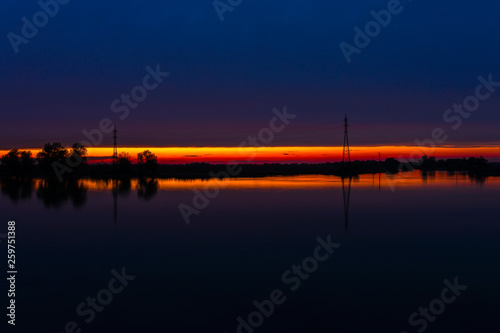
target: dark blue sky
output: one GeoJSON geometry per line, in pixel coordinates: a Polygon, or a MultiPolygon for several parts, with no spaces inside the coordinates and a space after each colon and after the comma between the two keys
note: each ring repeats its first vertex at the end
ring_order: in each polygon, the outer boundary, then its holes
{"type": "Polygon", "coordinates": [[[221,23],[211,0],[73,1],[59,7],[59,11],[28,43],[19,45],[19,53],[15,53],[7,36],[9,31],[21,35],[23,15],[31,20],[40,7],[36,1],[5,0],[0,3],[1,50],[0,57],[2,104],[2,117],[0,123],[0,148],[39,146],[47,141],[60,141],[67,144],[83,139],[82,130],[95,128],[103,117],[117,122],[122,145],[235,145],[268,124],[274,107],[287,106],[290,112],[298,115],[290,127],[276,138],[274,145],[342,145],[341,125],[344,113],[349,113],[352,144],[413,144],[414,139],[426,139],[434,127],[443,127],[451,137],[445,144],[481,144],[499,142],[500,90],[493,94],[454,132],[442,119],[445,110],[474,92],[478,76],[491,74],[500,81],[499,4],[493,1],[438,1],[422,0],[402,1],[403,10],[358,54],[353,55],[351,64],[347,63],[339,47],[340,42],[353,43],[355,25],[363,28],[372,18],[369,11],[386,9],[388,1],[316,1],[312,0],[244,1],[231,12],[226,12],[221,23]],[[157,65],[170,74],[124,121],[111,111],[110,104],[123,93],[127,93],[147,75],[145,67],[157,65]]]}

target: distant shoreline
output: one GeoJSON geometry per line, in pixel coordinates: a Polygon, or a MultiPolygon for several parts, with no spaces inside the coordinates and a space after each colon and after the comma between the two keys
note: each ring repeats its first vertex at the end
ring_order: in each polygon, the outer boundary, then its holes
{"type": "MultiPolygon", "coordinates": [[[[500,176],[500,163],[490,163],[474,158],[469,159],[434,160],[430,163],[423,163],[419,165],[409,166],[394,159],[388,159],[384,161],[365,161],[314,163],[295,163],[229,164],[194,163],[186,164],[157,164],[154,169],[146,170],[134,164],[130,165],[127,169],[120,168],[120,165],[114,165],[110,163],[96,163],[83,165],[77,170],[64,177],[68,179],[83,178],[139,178],[144,177],[190,179],[230,178],[280,176],[313,175],[356,176],[356,175],[382,173],[396,174],[402,171],[420,170],[430,172],[437,171],[458,172],[469,173],[480,176],[500,176]],[[228,166],[232,168],[233,172],[228,172],[228,166]]],[[[47,179],[55,178],[55,174],[35,168],[28,173],[9,171],[0,166],[0,177],[48,178],[47,179]]]]}

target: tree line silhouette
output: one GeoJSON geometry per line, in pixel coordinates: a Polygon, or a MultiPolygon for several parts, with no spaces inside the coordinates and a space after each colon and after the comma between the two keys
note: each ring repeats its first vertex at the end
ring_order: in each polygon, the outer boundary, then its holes
{"type": "Polygon", "coordinates": [[[45,177],[49,178],[56,175],[55,171],[60,165],[71,169],[69,176],[73,178],[75,177],[103,174],[125,174],[134,173],[142,175],[145,174],[152,174],[157,170],[158,164],[157,156],[150,151],[146,150],[137,154],[137,162],[133,165],[131,155],[125,152],[120,153],[117,158],[111,165],[104,163],[88,164],[87,157],[87,148],[79,143],[73,144],[70,149],[65,148],[60,142],[46,143],[38,154],[34,158],[31,151],[22,151],[18,149],[13,149],[1,157],[0,175],[5,176],[40,177],[45,177]],[[72,163],[72,161],[78,161],[78,163],[72,163]]]}
{"type": "MultiPolygon", "coordinates": [[[[132,156],[126,152],[119,153],[116,160],[111,163],[98,162],[94,163],[88,163],[88,157],[87,148],[79,143],[75,143],[68,149],[58,142],[45,144],[39,153],[34,158],[31,151],[22,151],[14,148],[0,158],[0,177],[30,177],[55,178],[56,174],[55,169],[58,165],[71,168],[71,172],[64,173],[65,178],[70,178],[88,177],[92,178],[135,177],[193,178],[211,178],[215,174],[224,174],[225,164],[196,163],[182,164],[159,164],[157,156],[149,150],[145,150],[137,154],[136,162],[132,164],[132,156]]],[[[237,177],[253,177],[279,175],[321,174],[328,175],[351,175],[371,173],[395,173],[414,170],[431,171],[435,170],[462,171],[484,175],[500,175],[500,163],[490,163],[483,157],[475,157],[455,159],[438,160],[434,157],[423,156],[419,161],[410,163],[406,162],[401,162],[394,158],[388,158],[383,161],[368,160],[364,161],[315,163],[277,163],[241,164],[242,171],[237,177]]]]}

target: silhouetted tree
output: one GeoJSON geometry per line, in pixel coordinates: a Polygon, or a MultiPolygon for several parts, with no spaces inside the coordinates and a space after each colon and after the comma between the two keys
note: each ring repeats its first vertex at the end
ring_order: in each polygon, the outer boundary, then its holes
{"type": "Polygon", "coordinates": [[[31,151],[23,151],[21,152],[20,161],[21,167],[23,174],[28,175],[32,175],[33,173],[36,162],[32,155],[31,151]]]}
{"type": "Polygon", "coordinates": [[[480,172],[485,170],[487,169],[488,161],[482,156],[478,157],[480,158],[470,157],[467,161],[467,163],[470,171],[480,172]]]}
{"type": "Polygon", "coordinates": [[[1,159],[2,165],[5,169],[8,174],[13,175],[17,175],[20,173],[21,169],[21,164],[20,160],[21,156],[21,152],[17,149],[11,149],[7,154],[3,155],[1,159]]]}
{"type": "MultiPolygon", "coordinates": [[[[71,151],[66,159],[65,164],[71,169],[65,169],[73,176],[79,176],[83,167],[86,165],[87,159],[87,148],[80,143],[74,143],[71,148],[71,151]]],[[[65,166],[58,166],[63,170],[67,167],[65,166]]]]}
{"type": "Polygon", "coordinates": [[[427,155],[423,155],[421,158],[420,163],[420,168],[423,170],[436,170],[437,168],[437,162],[435,157],[428,157],[427,155]]]}
{"type": "Polygon", "coordinates": [[[77,156],[81,159],[81,163],[83,164],[87,162],[87,148],[80,143],[74,143],[72,146],[72,150],[71,154],[77,156]]]}
{"type": "Polygon", "coordinates": [[[400,164],[400,162],[394,158],[387,158],[384,162],[384,168],[387,172],[392,173],[398,173],[400,164]]]}
{"type": "Polygon", "coordinates": [[[56,142],[51,144],[49,143],[45,144],[42,150],[37,155],[37,160],[41,170],[47,173],[51,172],[53,170],[52,163],[57,162],[64,165],[68,156],[68,150],[62,146],[60,142],[56,142]]]}
{"type": "Polygon", "coordinates": [[[117,164],[119,173],[120,172],[130,172],[131,170],[131,156],[130,154],[125,152],[122,152],[118,154],[117,164]]]}
{"type": "Polygon", "coordinates": [[[32,157],[31,151],[20,151],[17,149],[12,149],[6,154],[2,156],[1,161],[4,167],[7,174],[16,176],[23,175],[28,175],[32,174],[35,163],[35,161],[32,157]]]}
{"type": "Polygon", "coordinates": [[[149,151],[150,150],[146,150],[142,152],[137,154],[137,163],[141,171],[149,171],[153,172],[157,169],[158,165],[157,159],[156,155],[149,151]]]}

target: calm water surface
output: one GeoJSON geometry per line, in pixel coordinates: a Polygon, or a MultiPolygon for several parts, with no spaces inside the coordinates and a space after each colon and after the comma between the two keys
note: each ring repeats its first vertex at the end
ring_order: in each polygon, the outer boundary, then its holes
{"type": "MultiPolygon", "coordinates": [[[[452,281],[456,277],[467,289],[427,326],[426,332],[497,332],[500,294],[499,237],[500,178],[472,179],[462,174],[413,172],[387,178],[384,174],[366,175],[351,179],[328,176],[273,177],[229,180],[217,196],[187,225],[179,211],[179,203],[192,204],[195,188],[200,190],[216,181],[134,180],[129,182],[84,180],[62,186],[38,180],[27,182],[1,181],[0,207],[3,226],[0,232],[6,232],[7,220],[16,220],[18,280],[17,285],[17,332],[63,332],[66,322],[75,321],[84,332],[237,332],[237,317],[247,318],[256,309],[252,302],[269,299],[271,291],[279,288],[286,299],[254,332],[416,332],[422,325],[410,326],[408,317],[440,296],[446,279],[452,281]],[[108,286],[113,268],[119,271],[123,268],[136,278],[87,324],[75,311],[78,305],[108,286]],[[284,273],[314,254],[318,237],[329,237],[341,246],[306,277],[295,291],[281,278],[284,273]]],[[[4,240],[0,246],[6,252],[4,240]]]]}

